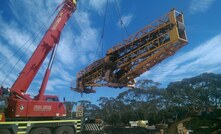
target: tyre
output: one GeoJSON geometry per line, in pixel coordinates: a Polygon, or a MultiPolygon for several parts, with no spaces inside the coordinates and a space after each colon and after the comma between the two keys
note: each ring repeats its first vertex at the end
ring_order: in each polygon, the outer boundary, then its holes
{"type": "Polygon", "coordinates": [[[40,128],[36,128],[32,130],[30,134],[51,134],[51,132],[49,128],[45,128],[44,127],[40,128]]]}
{"type": "Polygon", "coordinates": [[[11,132],[7,129],[0,129],[0,134],[11,134],[11,132]]]}
{"type": "Polygon", "coordinates": [[[75,134],[75,133],[73,128],[68,126],[61,126],[63,127],[58,127],[55,132],[55,134],[75,134]]]}

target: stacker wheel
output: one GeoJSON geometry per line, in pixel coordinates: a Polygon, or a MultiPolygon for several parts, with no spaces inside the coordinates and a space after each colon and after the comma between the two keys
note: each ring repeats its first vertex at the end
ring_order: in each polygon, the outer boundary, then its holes
{"type": "Polygon", "coordinates": [[[0,134],[11,134],[9,130],[7,129],[0,129],[0,134]]]}
{"type": "Polygon", "coordinates": [[[36,128],[32,130],[30,134],[51,134],[51,132],[49,128],[46,128],[42,127],[40,128],[36,128]]]}
{"type": "Polygon", "coordinates": [[[63,127],[58,127],[55,132],[55,134],[75,134],[75,133],[72,127],[66,126],[61,126],[63,127]]]}

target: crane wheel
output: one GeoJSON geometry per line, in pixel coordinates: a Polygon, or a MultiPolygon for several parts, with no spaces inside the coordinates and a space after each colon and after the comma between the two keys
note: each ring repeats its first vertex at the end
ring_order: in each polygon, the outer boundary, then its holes
{"type": "Polygon", "coordinates": [[[7,129],[0,129],[0,134],[11,134],[11,132],[7,129]]]}
{"type": "Polygon", "coordinates": [[[55,134],[75,134],[74,129],[72,127],[66,126],[61,126],[63,127],[59,127],[55,130],[55,134]]]}
{"type": "Polygon", "coordinates": [[[51,130],[48,128],[40,127],[42,128],[36,128],[32,130],[30,134],[51,134],[51,130]]]}

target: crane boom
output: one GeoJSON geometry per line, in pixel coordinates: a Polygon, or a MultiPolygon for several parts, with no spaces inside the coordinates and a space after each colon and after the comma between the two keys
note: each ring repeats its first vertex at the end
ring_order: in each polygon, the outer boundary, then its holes
{"type": "Polygon", "coordinates": [[[188,43],[185,30],[183,14],[173,9],[169,13],[158,19],[133,35],[132,35],[126,40],[123,43],[119,44],[108,50],[105,57],[94,62],[81,71],[77,75],[76,88],[72,88],[77,92],[90,93],[96,92],[91,87],[101,86],[105,86],[119,88],[131,86],[135,83],[134,79],[142,74],[161,61],[172,55],[181,48],[188,43]]]}

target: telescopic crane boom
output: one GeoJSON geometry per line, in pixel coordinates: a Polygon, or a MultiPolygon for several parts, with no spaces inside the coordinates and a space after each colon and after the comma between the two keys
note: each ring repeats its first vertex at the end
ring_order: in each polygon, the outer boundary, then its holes
{"type": "Polygon", "coordinates": [[[107,86],[116,88],[129,87],[133,86],[135,82],[134,79],[142,74],[163,60],[172,55],[181,48],[188,43],[185,30],[183,14],[175,10],[171,10],[169,13],[163,16],[141,30],[136,33],[132,35],[126,40],[122,43],[119,44],[108,50],[105,57],[98,60],[94,62],[78,73],[77,72],[76,88],[71,88],[77,92],[86,93],[92,93],[96,92],[93,87],[107,86]]]}

